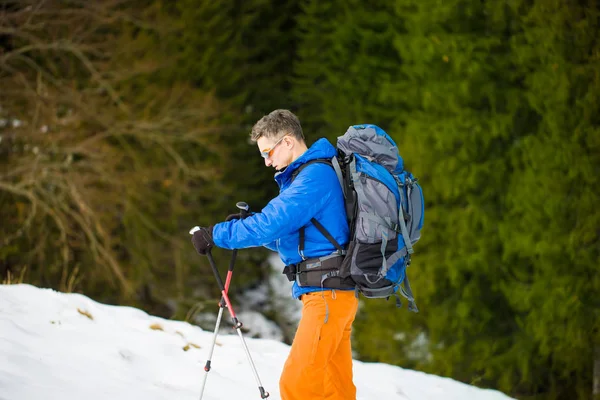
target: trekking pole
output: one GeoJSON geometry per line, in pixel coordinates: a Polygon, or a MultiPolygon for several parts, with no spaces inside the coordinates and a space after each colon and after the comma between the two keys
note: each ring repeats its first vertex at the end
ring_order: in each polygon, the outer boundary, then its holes
{"type": "MultiPolygon", "coordinates": [[[[211,362],[213,351],[215,346],[221,319],[222,319],[223,309],[227,307],[232,319],[236,330],[240,338],[249,361],[260,391],[262,400],[269,397],[269,393],[264,390],[253,361],[247,346],[241,332],[242,323],[238,320],[232,307],[228,295],[228,291],[237,254],[237,250],[234,249],[231,258],[225,284],[222,281],[214,260],[210,251],[207,252],[207,256],[211,265],[214,274],[222,294],[219,304],[219,311],[213,337],[212,345],[209,352],[209,357],[204,367],[205,373],[203,379],[200,396],[200,400],[202,399],[208,373],[211,368],[211,362]]],[[[243,202],[239,202],[235,205],[240,209],[240,214],[243,219],[247,216],[249,209],[248,205],[243,202]]],[[[190,232],[191,235],[199,228],[195,227],[190,232]]],[[[228,217],[228,220],[233,219],[228,217]]]]}
{"type": "MultiPolygon", "coordinates": [[[[222,296],[218,304],[219,304],[219,310],[213,334],[212,343],[209,352],[208,358],[204,367],[204,373],[200,391],[200,400],[202,400],[208,374],[211,369],[211,363],[213,352],[215,347],[218,334],[225,304],[223,297],[222,296]]],[[[228,291],[237,254],[237,250],[234,249],[232,254],[224,287],[227,293],[228,291]]],[[[248,207],[244,202],[245,207],[240,208],[241,212],[241,217],[243,218],[247,215],[248,207]]],[[[189,232],[192,234],[198,229],[194,228],[189,232]]],[[[227,221],[234,219],[228,217],[227,221]]],[[[238,207],[243,204],[237,203],[238,207]]]]}
{"type": "MultiPolygon", "coordinates": [[[[213,353],[216,343],[219,328],[223,313],[223,310],[226,305],[223,297],[220,298],[219,305],[219,311],[213,335],[212,343],[209,352],[208,358],[204,367],[205,372],[203,378],[200,394],[200,400],[202,400],[205,386],[208,374],[211,368],[211,362],[213,353]]],[[[235,264],[237,254],[237,250],[234,248],[230,261],[225,284],[224,286],[225,292],[228,292],[229,286],[231,281],[233,269],[235,264]]],[[[239,202],[235,205],[240,209],[240,214],[241,218],[246,218],[249,208],[247,204],[243,202],[239,202]]],[[[227,222],[235,217],[228,217],[227,222]]],[[[193,234],[194,229],[190,232],[193,234]]]]}

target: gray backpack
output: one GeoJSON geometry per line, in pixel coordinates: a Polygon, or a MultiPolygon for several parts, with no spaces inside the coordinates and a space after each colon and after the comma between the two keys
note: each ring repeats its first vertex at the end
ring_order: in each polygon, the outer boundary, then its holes
{"type": "MultiPolygon", "coordinates": [[[[330,160],[321,159],[308,162],[295,171],[294,178],[306,166],[316,162],[326,163],[332,166],[336,172],[344,194],[347,217],[351,233],[348,248],[342,248],[320,223],[314,217],[310,222],[336,247],[337,252],[329,256],[306,260],[284,271],[289,278],[293,277],[301,285],[344,288],[353,287],[367,298],[388,298],[396,295],[397,305],[401,305],[398,292],[408,300],[410,311],[418,312],[406,273],[406,269],[410,263],[414,245],[419,239],[424,220],[424,201],[421,187],[411,173],[406,171],[395,143],[387,133],[375,125],[353,125],[337,141],[338,155],[330,160]]],[[[300,229],[300,248],[303,249],[304,229],[300,229]]]]}

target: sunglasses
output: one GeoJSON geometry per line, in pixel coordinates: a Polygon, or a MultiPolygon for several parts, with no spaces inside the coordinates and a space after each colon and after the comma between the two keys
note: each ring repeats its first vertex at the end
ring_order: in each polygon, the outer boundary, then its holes
{"type": "Polygon", "coordinates": [[[266,159],[270,158],[273,154],[274,151],[278,144],[282,143],[280,142],[288,135],[285,135],[277,141],[271,148],[268,148],[262,151],[260,151],[260,155],[265,159],[266,159]]]}

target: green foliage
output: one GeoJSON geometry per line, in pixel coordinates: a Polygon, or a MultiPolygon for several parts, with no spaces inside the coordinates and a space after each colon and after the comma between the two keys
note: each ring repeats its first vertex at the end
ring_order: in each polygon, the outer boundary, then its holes
{"type": "Polygon", "coordinates": [[[515,36],[513,51],[523,60],[523,64],[530,72],[526,79],[524,94],[530,106],[541,118],[534,130],[514,146],[510,162],[520,172],[512,176],[507,201],[509,206],[506,221],[512,222],[510,227],[503,224],[501,231],[505,246],[505,258],[518,283],[516,288],[504,287],[513,308],[521,313],[519,321],[524,332],[535,343],[540,356],[549,361],[545,367],[554,372],[546,384],[552,388],[550,398],[578,397],[587,399],[591,382],[594,346],[600,342],[600,304],[598,297],[600,282],[596,276],[600,259],[598,194],[600,163],[600,136],[599,97],[600,47],[597,42],[599,9],[551,2],[547,5],[540,2],[531,7],[524,18],[527,29],[515,36]],[[527,275],[517,270],[521,264],[527,268],[527,275]]]}
{"type": "Polygon", "coordinates": [[[591,204],[597,204],[598,148],[598,47],[592,38],[598,37],[598,9],[593,6],[565,6],[558,2],[524,2],[422,1],[396,0],[395,5],[381,4],[326,5],[307,1],[301,21],[296,94],[301,97],[316,125],[320,124],[332,140],[352,123],[376,122],[394,136],[409,169],[419,178],[425,191],[426,215],[423,239],[419,242],[413,264],[408,271],[422,312],[414,316],[396,312],[390,303],[365,301],[355,324],[355,348],[363,359],[420,368],[483,386],[493,386],[519,397],[560,398],[588,398],[591,388],[592,349],[598,342],[598,304],[594,297],[600,283],[594,272],[598,264],[598,212],[591,204]]]}
{"type": "MultiPolygon", "coordinates": [[[[430,342],[431,360],[413,361],[418,366],[467,381],[487,385],[485,378],[493,366],[489,359],[501,353],[505,335],[511,324],[506,302],[495,283],[501,277],[501,245],[497,232],[497,221],[501,219],[503,194],[506,185],[503,180],[507,170],[503,159],[511,134],[505,129],[507,117],[504,109],[493,108],[491,104],[504,102],[511,90],[502,91],[494,84],[492,59],[506,57],[506,49],[494,39],[485,37],[485,27],[481,22],[483,9],[462,2],[448,3],[432,8],[430,3],[403,4],[396,11],[403,22],[404,32],[399,32],[394,42],[402,62],[396,76],[407,77],[380,89],[393,102],[398,93],[406,94],[397,105],[400,112],[389,132],[397,139],[408,166],[420,179],[426,194],[426,225],[414,264],[408,271],[420,301],[421,316],[393,315],[394,326],[408,326],[409,338],[419,333],[425,334],[430,342]],[[486,348],[489,342],[495,342],[494,348],[486,348]],[[462,24],[452,24],[459,19],[462,24]]],[[[404,343],[398,342],[396,348],[407,347],[404,343]]]]}
{"type": "Polygon", "coordinates": [[[256,209],[262,208],[278,191],[272,179],[274,171],[265,167],[261,158],[257,156],[257,149],[249,140],[250,128],[263,115],[277,108],[295,108],[289,93],[295,56],[294,18],[298,8],[297,1],[278,2],[271,0],[235,1],[213,1],[184,0],[175,4],[157,2],[160,14],[167,15],[175,22],[167,38],[169,57],[173,62],[171,66],[161,71],[161,75],[184,80],[214,94],[231,106],[232,113],[224,121],[227,127],[218,138],[228,149],[230,156],[223,165],[225,184],[233,189],[232,195],[222,200],[231,204],[243,199],[256,209]]]}
{"type": "Polygon", "coordinates": [[[298,17],[298,61],[295,66],[296,78],[292,93],[301,106],[300,115],[304,125],[335,142],[335,138],[341,135],[349,125],[375,120],[384,126],[392,120],[398,110],[388,105],[380,90],[392,81],[400,59],[392,44],[394,33],[400,28],[399,21],[389,16],[391,9],[390,2],[384,1],[365,2],[355,1],[335,1],[331,2],[307,1],[302,4],[303,13],[298,17]]]}
{"type": "Polygon", "coordinates": [[[177,17],[180,36],[173,39],[173,44],[178,50],[179,66],[174,71],[203,88],[216,91],[217,95],[232,101],[242,109],[246,106],[264,113],[275,104],[284,101],[289,84],[293,56],[294,44],[292,33],[294,26],[293,18],[297,2],[289,1],[282,4],[268,0],[240,1],[219,1],[209,2],[194,0],[185,0],[177,3],[177,9],[172,11],[177,17]]]}

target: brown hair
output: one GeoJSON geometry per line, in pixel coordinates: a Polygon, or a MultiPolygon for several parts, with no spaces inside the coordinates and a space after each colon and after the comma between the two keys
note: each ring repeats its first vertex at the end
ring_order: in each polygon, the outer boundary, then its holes
{"type": "Polygon", "coordinates": [[[277,109],[264,116],[253,126],[251,134],[251,140],[255,142],[262,137],[274,139],[286,134],[292,136],[300,141],[304,141],[304,136],[300,122],[297,116],[290,111],[285,109],[277,109]]]}

